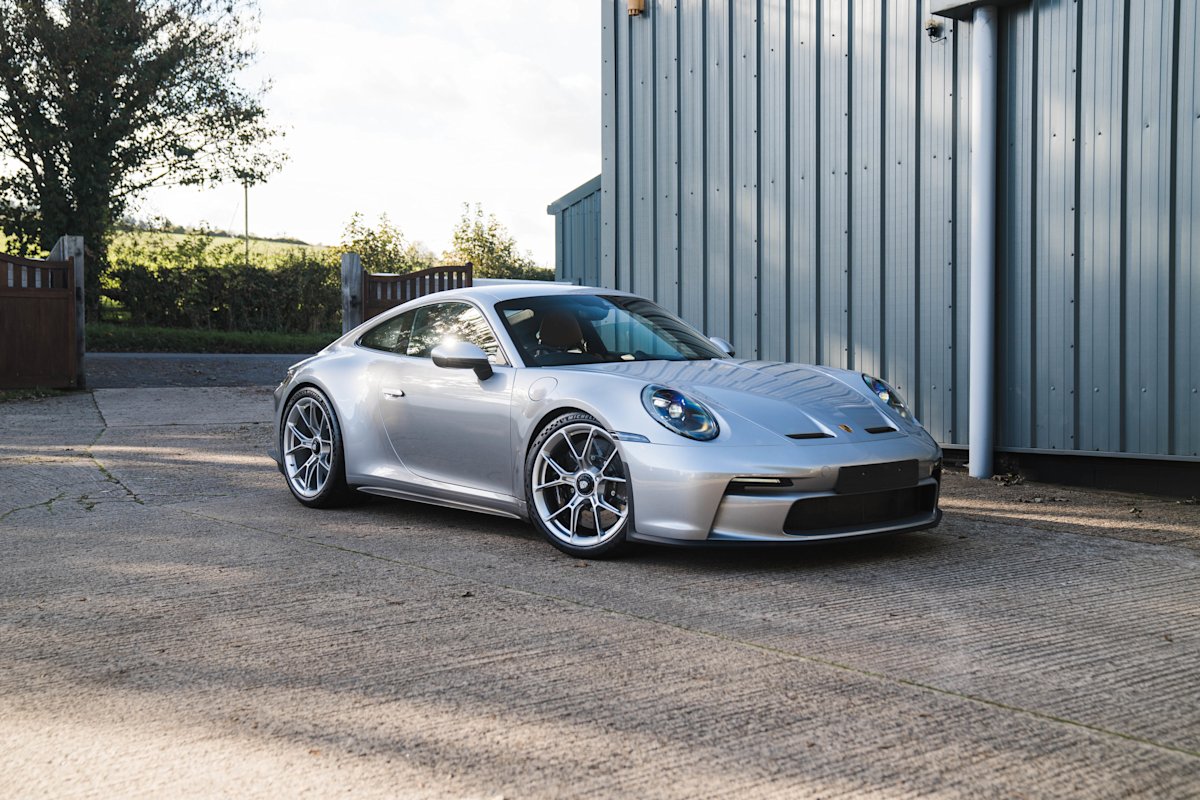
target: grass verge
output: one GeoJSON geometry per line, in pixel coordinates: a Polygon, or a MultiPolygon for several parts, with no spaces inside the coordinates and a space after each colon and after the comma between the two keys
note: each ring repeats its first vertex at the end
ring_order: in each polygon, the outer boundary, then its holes
{"type": "Polygon", "coordinates": [[[66,390],[42,388],[33,388],[29,389],[14,389],[0,390],[0,403],[13,402],[17,401],[39,399],[58,396],[67,394],[75,390],[66,390]]]}
{"type": "Polygon", "coordinates": [[[236,332],[195,329],[182,329],[103,323],[89,323],[86,332],[88,352],[150,352],[294,354],[315,353],[340,335],[335,332],[304,334],[265,332],[236,332]]]}

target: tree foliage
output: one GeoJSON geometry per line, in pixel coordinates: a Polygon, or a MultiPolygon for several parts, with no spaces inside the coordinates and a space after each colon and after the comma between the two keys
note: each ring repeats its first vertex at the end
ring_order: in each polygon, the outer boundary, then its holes
{"type": "Polygon", "coordinates": [[[477,203],[472,210],[470,204],[464,204],[463,213],[453,232],[452,249],[443,255],[443,262],[457,264],[472,263],[476,277],[496,278],[553,280],[553,271],[539,266],[529,254],[521,254],[513,237],[493,214],[485,214],[481,205],[477,203]]]}
{"type": "MultiPolygon", "coordinates": [[[[199,185],[231,180],[257,183],[279,165],[282,157],[270,148],[278,133],[267,122],[261,100],[264,89],[246,90],[236,81],[256,55],[247,41],[258,17],[248,0],[0,0],[0,226],[26,250],[48,249],[61,234],[81,234],[94,254],[102,255],[107,233],[141,191],[158,184],[199,185]]],[[[96,270],[90,270],[90,298],[95,299],[96,270]]]]}
{"type": "Polygon", "coordinates": [[[355,253],[360,256],[364,269],[372,273],[405,273],[432,267],[436,260],[434,253],[420,243],[407,241],[400,229],[391,223],[387,215],[381,215],[376,226],[369,226],[361,213],[356,212],[347,224],[339,247],[341,251],[355,253]]]}

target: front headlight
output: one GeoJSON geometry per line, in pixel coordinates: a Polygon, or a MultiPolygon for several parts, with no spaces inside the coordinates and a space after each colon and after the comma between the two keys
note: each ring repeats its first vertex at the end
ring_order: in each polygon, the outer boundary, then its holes
{"type": "Polygon", "coordinates": [[[912,416],[910,411],[900,394],[892,387],[882,380],[862,373],[863,380],[875,395],[904,419],[912,421],[912,416]]]}
{"type": "Polygon", "coordinates": [[[704,406],[676,390],[656,385],[647,385],[642,392],[642,402],[648,413],[661,424],[679,435],[699,441],[708,441],[718,437],[719,430],[716,420],[704,406]]]}

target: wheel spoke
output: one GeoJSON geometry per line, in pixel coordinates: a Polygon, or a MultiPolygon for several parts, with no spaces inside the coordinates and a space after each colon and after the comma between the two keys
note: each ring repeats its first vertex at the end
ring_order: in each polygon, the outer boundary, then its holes
{"type": "Polygon", "coordinates": [[[544,461],[561,477],[566,477],[570,475],[570,471],[564,469],[555,462],[543,448],[540,454],[544,461]]]}
{"type": "MultiPolygon", "coordinates": [[[[583,447],[582,454],[582,459],[587,459],[595,438],[596,428],[589,429],[588,435],[583,447]]],[[[581,468],[585,465],[581,462],[580,464],[581,468]]]]}
{"type": "Polygon", "coordinates": [[[297,405],[297,409],[299,417],[299,421],[303,423],[308,432],[307,438],[312,438],[315,434],[309,414],[310,406],[309,402],[303,402],[297,405]]]}
{"type": "Polygon", "coordinates": [[[567,486],[571,485],[569,481],[561,479],[556,479],[540,484],[534,486],[534,491],[541,491],[556,486],[567,486]]]}
{"type": "Polygon", "coordinates": [[[300,450],[307,449],[311,450],[310,445],[305,443],[301,442],[288,449],[286,452],[286,455],[291,455],[300,450]]]}
{"type": "Polygon", "coordinates": [[[622,483],[627,483],[627,480],[623,477],[611,476],[605,475],[601,475],[601,479],[607,482],[622,483]]]}
{"type": "Polygon", "coordinates": [[[571,503],[570,530],[570,535],[572,540],[577,539],[577,530],[583,504],[580,498],[576,497],[571,503]]]}
{"type": "Polygon", "coordinates": [[[306,444],[311,442],[311,437],[306,436],[301,433],[294,422],[289,421],[287,424],[288,429],[295,439],[297,439],[306,444]]]}
{"type": "Polygon", "coordinates": [[[574,500],[572,498],[572,501],[565,503],[558,509],[545,518],[547,522],[555,519],[564,512],[572,508],[574,500]]]}
{"type": "Polygon", "coordinates": [[[620,518],[624,512],[611,505],[609,505],[605,499],[597,497],[596,501],[600,508],[606,510],[620,518]]]}
{"type": "Polygon", "coordinates": [[[583,467],[582,455],[576,450],[569,434],[564,433],[564,439],[576,463],[577,469],[582,469],[583,467]]]}
{"type": "Polygon", "coordinates": [[[600,521],[599,502],[598,498],[594,495],[591,498],[591,510],[593,521],[593,526],[595,530],[595,536],[603,536],[604,530],[600,521]]]}

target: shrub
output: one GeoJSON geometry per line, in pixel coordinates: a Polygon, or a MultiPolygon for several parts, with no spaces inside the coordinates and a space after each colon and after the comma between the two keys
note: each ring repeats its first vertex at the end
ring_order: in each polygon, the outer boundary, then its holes
{"type": "Polygon", "coordinates": [[[145,247],[135,244],[110,254],[110,264],[102,279],[102,294],[122,309],[121,317],[130,324],[232,331],[315,332],[339,329],[341,305],[340,272],[336,255],[316,255],[298,250],[248,266],[234,244],[217,244],[207,235],[187,236],[174,247],[145,247]]]}

